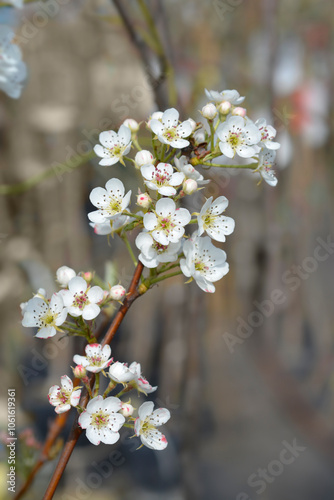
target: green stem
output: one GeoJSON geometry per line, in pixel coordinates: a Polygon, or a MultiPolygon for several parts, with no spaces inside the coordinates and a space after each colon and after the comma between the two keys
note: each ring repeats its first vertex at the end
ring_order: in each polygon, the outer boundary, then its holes
{"type": "Polygon", "coordinates": [[[215,131],[214,127],[213,122],[212,120],[208,120],[208,121],[210,128],[211,136],[210,140],[211,146],[211,151],[215,150],[214,149],[214,137],[215,131]]]}
{"type": "Polygon", "coordinates": [[[16,184],[8,185],[0,185],[0,195],[19,194],[26,191],[30,189],[36,185],[50,177],[57,176],[60,182],[62,181],[62,177],[64,173],[71,171],[86,163],[97,155],[92,151],[88,153],[79,157],[74,160],[62,164],[58,164],[27,180],[16,184]]]}
{"type": "Polygon", "coordinates": [[[124,242],[127,248],[131,258],[134,265],[137,266],[138,263],[136,258],[133,252],[132,248],[128,239],[126,235],[127,234],[121,234],[120,236],[124,242]]]}
{"type": "Polygon", "coordinates": [[[175,272],[167,274],[167,275],[160,276],[151,280],[149,280],[150,285],[164,280],[169,278],[175,276],[182,274],[183,274],[181,270],[175,272]]]}
{"type": "Polygon", "coordinates": [[[135,147],[136,147],[138,151],[141,151],[142,149],[139,144],[137,138],[138,137],[133,137],[132,141],[135,147]]]}
{"type": "Polygon", "coordinates": [[[220,164],[205,162],[204,162],[200,164],[203,165],[212,167],[227,168],[237,168],[254,169],[258,167],[258,163],[253,163],[245,165],[235,165],[231,164],[231,165],[224,164],[220,164]]]}
{"type": "Polygon", "coordinates": [[[98,371],[95,375],[95,382],[94,397],[96,397],[97,396],[99,392],[100,378],[100,374],[98,371]]]}
{"type": "Polygon", "coordinates": [[[110,392],[116,387],[117,383],[115,383],[115,382],[111,380],[106,389],[104,393],[103,394],[103,398],[104,400],[107,396],[109,392],[110,392]]]}
{"type": "Polygon", "coordinates": [[[169,154],[164,160],[164,162],[168,162],[169,159],[172,158],[175,153],[176,150],[173,148],[171,152],[169,154]]]}

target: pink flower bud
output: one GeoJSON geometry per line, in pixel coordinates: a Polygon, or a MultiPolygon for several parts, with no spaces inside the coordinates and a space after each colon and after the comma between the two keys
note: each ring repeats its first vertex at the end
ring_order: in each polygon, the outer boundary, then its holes
{"type": "Polygon", "coordinates": [[[204,118],[211,120],[215,118],[217,114],[217,110],[215,105],[213,103],[209,103],[204,106],[203,107],[201,112],[204,118]]]}
{"type": "Polygon", "coordinates": [[[61,286],[66,287],[68,284],[70,280],[76,276],[76,272],[72,269],[66,266],[62,266],[57,270],[56,275],[57,280],[61,286]]]}
{"type": "Polygon", "coordinates": [[[245,117],[247,112],[248,111],[244,108],[240,107],[235,107],[232,112],[232,115],[237,116],[245,117]]]}
{"type": "Polygon", "coordinates": [[[137,205],[145,209],[149,208],[152,202],[152,200],[150,196],[146,193],[141,193],[137,195],[137,205]]]}
{"type": "Polygon", "coordinates": [[[134,411],[134,407],[129,403],[123,403],[122,401],[122,406],[120,412],[124,417],[128,417],[132,415],[134,411]]]}
{"type": "Polygon", "coordinates": [[[89,284],[92,281],[93,277],[93,273],[91,272],[87,272],[83,273],[83,277],[89,284]]]}
{"type": "Polygon", "coordinates": [[[125,296],[126,292],[125,288],[123,286],[119,285],[115,285],[110,289],[109,296],[114,300],[118,301],[122,299],[125,296]]]}
{"type": "Polygon", "coordinates": [[[137,121],[133,119],[129,118],[125,120],[124,119],[123,125],[127,126],[131,131],[132,132],[137,132],[139,129],[139,125],[137,121]]]}
{"type": "Polygon", "coordinates": [[[82,379],[86,377],[87,375],[86,369],[82,365],[78,365],[74,368],[73,369],[73,373],[76,378],[82,379]]]}
{"type": "Polygon", "coordinates": [[[218,107],[218,110],[221,114],[226,115],[230,112],[232,106],[230,102],[226,101],[222,101],[218,107]]]}
{"type": "Polygon", "coordinates": [[[136,154],[135,159],[136,166],[139,168],[144,165],[149,164],[153,164],[154,160],[154,158],[150,151],[145,150],[141,150],[143,151],[140,151],[136,154]]]}
{"type": "Polygon", "coordinates": [[[183,190],[186,195],[190,195],[194,193],[197,190],[198,186],[197,182],[195,180],[188,178],[190,179],[186,179],[183,183],[183,190]]]}

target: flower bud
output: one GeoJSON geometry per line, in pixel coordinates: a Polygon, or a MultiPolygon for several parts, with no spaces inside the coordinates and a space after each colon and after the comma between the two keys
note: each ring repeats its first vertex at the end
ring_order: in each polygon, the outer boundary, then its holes
{"type": "Polygon", "coordinates": [[[83,379],[87,376],[87,372],[85,368],[81,365],[78,365],[74,368],[72,368],[73,372],[73,373],[76,378],[83,379]]]}
{"type": "Polygon", "coordinates": [[[153,164],[154,160],[154,158],[150,151],[144,150],[140,150],[135,156],[135,162],[137,167],[139,168],[144,165],[149,164],[153,164]]]}
{"type": "Polygon", "coordinates": [[[122,299],[125,296],[126,292],[125,288],[123,286],[119,285],[114,285],[116,286],[111,287],[109,294],[110,297],[114,300],[118,301],[122,299]]]}
{"type": "Polygon", "coordinates": [[[221,114],[226,115],[230,112],[232,106],[230,102],[226,101],[222,101],[218,107],[218,110],[221,114]]]}
{"type": "Polygon", "coordinates": [[[150,196],[146,193],[141,193],[137,195],[137,205],[145,209],[149,208],[152,202],[152,200],[150,196]]]}
{"type": "Polygon", "coordinates": [[[133,133],[137,132],[139,129],[139,125],[137,121],[133,119],[129,118],[124,120],[123,125],[127,126],[131,131],[133,133]]]}
{"type": "Polygon", "coordinates": [[[91,272],[84,272],[83,274],[83,278],[88,282],[86,283],[90,283],[92,281],[93,277],[93,273],[91,272]]]}
{"type": "Polygon", "coordinates": [[[120,412],[124,417],[128,417],[132,415],[134,411],[134,407],[129,403],[123,403],[122,401],[122,406],[120,412]]]}
{"type": "Polygon", "coordinates": [[[215,105],[213,103],[209,103],[204,106],[203,107],[201,112],[204,118],[211,120],[215,118],[217,114],[217,110],[215,105]]]}
{"type": "Polygon", "coordinates": [[[75,277],[76,276],[76,272],[72,269],[66,266],[63,266],[58,269],[56,273],[56,277],[58,282],[61,286],[66,287],[71,279],[75,277]]]}
{"type": "Polygon", "coordinates": [[[160,120],[161,120],[162,116],[163,116],[163,112],[159,111],[154,112],[151,116],[151,119],[160,120]]]}
{"type": "Polygon", "coordinates": [[[197,182],[195,180],[188,178],[183,183],[183,190],[186,195],[190,195],[194,193],[197,190],[198,186],[197,182]]]}
{"type": "Polygon", "coordinates": [[[247,112],[248,111],[244,108],[240,107],[235,107],[232,111],[232,115],[237,116],[245,117],[247,112]]]}

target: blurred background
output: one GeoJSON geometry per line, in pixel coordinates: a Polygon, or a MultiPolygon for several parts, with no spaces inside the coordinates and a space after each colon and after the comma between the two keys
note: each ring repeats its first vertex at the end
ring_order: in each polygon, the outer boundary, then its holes
{"type": "MultiPolygon", "coordinates": [[[[153,400],[172,411],[172,418],[164,429],[170,444],[165,452],[154,452],[145,448],[135,451],[139,441],[125,439],[113,447],[92,445],[82,436],[54,498],[58,500],[75,499],[269,500],[334,500],[334,423],[333,276],[334,267],[333,228],[333,39],[334,11],[332,1],[288,0],[163,0],[110,2],[106,0],[79,1],[52,0],[28,4],[22,11],[2,7],[0,21],[14,25],[29,73],[28,83],[18,102],[0,95],[1,185],[17,185],[13,192],[0,196],[0,245],[1,379],[4,390],[0,413],[2,430],[6,430],[7,387],[16,387],[18,432],[23,432],[18,460],[18,483],[29,473],[55,413],[46,398],[48,390],[69,368],[73,355],[82,347],[80,341],[36,340],[32,331],[21,326],[20,303],[29,299],[37,288],[44,287],[49,294],[56,290],[55,270],[65,264],[78,271],[96,270],[103,279],[129,285],[133,270],[120,242],[95,235],[87,220],[90,190],[114,176],[121,178],[129,190],[137,188],[132,169],[120,166],[100,167],[95,157],[77,168],[78,158],[91,152],[100,131],[116,128],[129,116],[143,122],[154,110],[177,106],[184,118],[201,119],[198,111],[206,102],[204,88],[217,90],[236,89],[247,98],[244,103],[252,120],[264,116],[276,127],[281,145],[276,166],[278,186],[258,185],[254,174],[230,170],[205,172],[213,179],[190,208],[197,210],[205,197],[224,195],[231,201],[226,214],[236,220],[236,229],[224,244],[231,272],[218,283],[215,295],[203,294],[194,283],[184,285],[184,277],[173,278],[136,301],[111,345],[116,360],[141,363],[144,375],[159,389],[153,400]],[[27,180],[42,176],[49,170],[54,174],[28,189],[27,180]],[[147,5],[157,30],[153,33],[142,5],[147,5]]],[[[42,498],[56,461],[47,463],[24,498],[34,500],[42,498]]],[[[1,467],[1,498],[6,498],[6,461],[1,467]]],[[[62,436],[65,440],[71,425],[69,421],[62,436]]]]}

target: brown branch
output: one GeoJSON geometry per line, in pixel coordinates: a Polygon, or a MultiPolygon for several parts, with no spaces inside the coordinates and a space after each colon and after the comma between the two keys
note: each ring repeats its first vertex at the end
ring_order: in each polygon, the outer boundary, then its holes
{"type": "MultiPolygon", "coordinates": [[[[75,446],[83,430],[79,426],[76,419],[74,423],[69,437],[64,447],[61,455],[48,487],[42,500],[50,500],[52,499],[57,487],[75,446]]],[[[132,304],[140,294],[137,288],[143,269],[143,264],[139,262],[136,268],[130,285],[128,291],[127,296],[123,304],[120,308],[110,326],[102,342],[102,345],[109,344],[113,338],[121,323],[132,304]]],[[[87,405],[89,400],[89,396],[87,393],[80,404],[84,409],[87,405]]],[[[93,375],[90,380],[91,387],[93,386],[95,377],[93,375]]]]}

